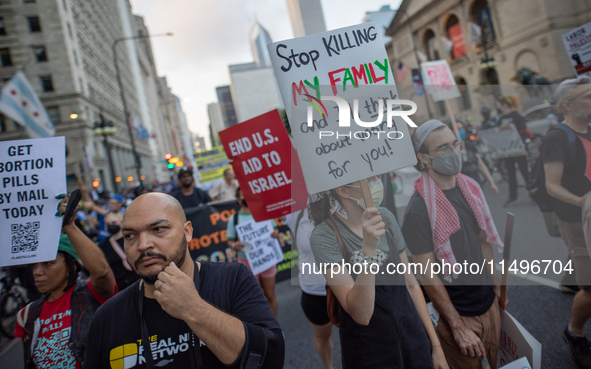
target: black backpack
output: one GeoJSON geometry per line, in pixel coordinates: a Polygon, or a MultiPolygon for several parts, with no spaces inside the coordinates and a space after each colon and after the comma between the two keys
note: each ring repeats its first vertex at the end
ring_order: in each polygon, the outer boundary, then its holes
{"type": "MultiPolygon", "coordinates": [[[[547,192],[545,181],[545,175],[543,159],[543,153],[546,141],[544,140],[541,145],[540,154],[536,160],[530,173],[530,178],[526,185],[526,188],[530,196],[538,206],[542,212],[552,212],[554,211],[556,199],[547,192]]],[[[566,135],[568,140],[567,151],[567,165],[574,163],[576,152],[576,134],[571,128],[564,124],[560,123],[553,127],[548,132],[557,129],[563,131],[566,135]]]]}

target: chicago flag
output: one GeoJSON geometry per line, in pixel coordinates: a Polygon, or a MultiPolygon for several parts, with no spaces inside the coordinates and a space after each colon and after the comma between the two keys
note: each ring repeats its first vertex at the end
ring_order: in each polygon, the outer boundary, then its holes
{"type": "Polygon", "coordinates": [[[55,136],[55,129],[44,107],[23,72],[19,71],[6,84],[3,88],[0,95],[0,111],[17,123],[25,127],[28,133],[31,138],[43,138],[55,136]]]}

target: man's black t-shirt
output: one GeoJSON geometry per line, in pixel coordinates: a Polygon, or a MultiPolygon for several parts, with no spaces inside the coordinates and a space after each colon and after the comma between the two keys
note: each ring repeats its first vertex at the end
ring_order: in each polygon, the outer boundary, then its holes
{"type": "MultiPolygon", "coordinates": [[[[138,275],[132,271],[127,270],[123,265],[121,257],[116,253],[111,244],[109,239],[107,239],[99,245],[101,249],[114,274],[119,291],[121,291],[129,286],[139,279],[138,275]]],[[[124,245],[124,241],[123,237],[116,241],[123,251],[124,245]]]]}
{"type": "MultiPolygon", "coordinates": [[[[140,290],[139,281],[112,298],[98,310],[93,319],[90,329],[84,368],[88,369],[111,368],[129,368],[140,369],[147,368],[144,356],[145,349],[142,342],[141,325],[138,302],[140,290]]],[[[275,342],[284,343],[281,330],[271,311],[259,285],[253,275],[244,265],[237,263],[221,263],[201,262],[199,294],[204,300],[213,306],[235,317],[245,323],[269,329],[277,336],[275,342]]],[[[186,323],[167,314],[155,299],[143,298],[145,319],[149,336],[152,355],[156,367],[190,368],[190,352],[193,348],[192,343],[192,331],[186,323]]],[[[244,348],[234,365],[226,366],[201,342],[201,355],[205,368],[238,368],[244,353],[244,348]]],[[[276,347],[268,347],[263,368],[273,368],[282,367],[284,350],[276,347]]],[[[200,342],[196,336],[194,342],[200,342]]]]}
{"type": "Polygon", "coordinates": [[[212,201],[211,197],[204,191],[194,186],[194,190],[192,194],[188,196],[183,195],[182,191],[179,189],[171,195],[176,198],[180,203],[183,209],[188,208],[196,207],[207,203],[212,201]]]}
{"type": "Polygon", "coordinates": [[[517,129],[520,133],[521,139],[525,142],[524,140],[529,137],[525,132],[521,132],[527,129],[526,122],[525,118],[516,111],[514,111],[509,114],[501,116],[501,125],[508,123],[510,124],[514,124],[517,129]]]}
{"type": "MultiPolygon", "coordinates": [[[[450,283],[440,278],[446,289],[452,303],[459,314],[467,317],[481,315],[488,311],[495,299],[495,294],[491,284],[490,274],[486,273],[479,275],[461,274],[450,283]]],[[[458,186],[442,192],[458,213],[461,229],[450,237],[451,246],[457,263],[476,263],[481,266],[484,259],[481,244],[479,237],[480,231],[477,221],[470,207],[462,194],[458,186]]],[[[413,255],[420,255],[434,251],[432,230],[426,205],[421,196],[415,192],[411,198],[405,212],[402,232],[408,248],[413,255]]]]}
{"type": "MultiPolygon", "coordinates": [[[[575,132],[578,137],[576,141],[575,158],[574,163],[568,163],[568,145],[570,145],[566,133],[561,130],[555,129],[551,129],[547,134],[544,140],[544,146],[542,154],[544,163],[559,161],[565,163],[561,183],[563,187],[573,194],[581,197],[591,190],[591,160],[587,160],[591,155],[591,126],[586,134],[575,132]]],[[[582,223],[582,210],[580,207],[563,202],[557,199],[555,207],[555,212],[558,218],[564,222],[577,223],[582,223]]]]}

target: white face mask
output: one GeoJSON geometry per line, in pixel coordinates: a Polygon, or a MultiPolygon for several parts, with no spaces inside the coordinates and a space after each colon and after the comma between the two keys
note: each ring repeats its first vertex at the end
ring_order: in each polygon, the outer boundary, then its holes
{"type": "MultiPolygon", "coordinates": [[[[384,188],[381,179],[378,179],[369,183],[371,193],[373,202],[375,207],[379,206],[382,202],[384,197],[384,188]]],[[[348,198],[357,202],[357,204],[365,210],[367,207],[363,198],[357,199],[350,197],[348,198]]],[[[344,186],[352,187],[361,188],[361,186],[347,185],[344,186]]]]}

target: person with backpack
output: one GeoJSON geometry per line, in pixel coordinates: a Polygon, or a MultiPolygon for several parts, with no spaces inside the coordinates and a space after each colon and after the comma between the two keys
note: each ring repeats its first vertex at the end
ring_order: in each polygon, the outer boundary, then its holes
{"type": "MultiPolygon", "coordinates": [[[[517,129],[524,144],[526,144],[533,138],[533,134],[526,128],[526,119],[517,112],[518,105],[517,98],[513,95],[503,95],[497,99],[496,104],[499,111],[503,114],[500,119],[500,127],[505,126],[512,123],[517,129]]],[[[525,182],[529,180],[528,160],[525,154],[522,156],[505,158],[504,162],[509,179],[509,188],[510,192],[508,200],[504,204],[505,207],[510,207],[516,204],[518,195],[517,190],[517,181],[515,164],[517,164],[525,182]]]]}
{"type": "MultiPolygon", "coordinates": [[[[339,325],[342,365],[343,369],[372,368],[401,368],[410,369],[425,368],[448,369],[447,363],[429,315],[421,289],[410,269],[406,252],[406,245],[394,216],[388,209],[380,207],[367,207],[361,188],[361,181],[356,181],[333,189],[310,195],[308,208],[315,225],[310,238],[310,243],[316,262],[316,272],[320,269],[327,281],[327,307],[331,321],[339,325]],[[392,266],[402,272],[392,273],[392,266]]],[[[383,184],[377,176],[368,179],[373,204],[380,204],[383,199],[383,184]]]]}
{"type": "MultiPolygon", "coordinates": [[[[237,261],[245,265],[250,270],[252,270],[247,259],[246,253],[242,250],[244,247],[244,243],[238,239],[236,225],[254,220],[247,203],[241,191],[240,186],[236,190],[236,200],[240,206],[239,212],[230,216],[227,225],[227,231],[226,236],[228,240],[227,242],[230,248],[237,252],[237,261]]],[[[275,292],[275,287],[277,270],[277,266],[275,265],[267,270],[266,270],[255,276],[260,284],[264,294],[275,317],[277,317],[278,311],[278,305],[275,292]]],[[[278,239],[279,231],[276,227],[275,221],[273,224],[275,229],[271,236],[278,239]]]]}
{"type": "Polygon", "coordinates": [[[572,358],[580,367],[591,368],[591,343],[585,336],[584,325],[591,317],[591,260],[584,233],[582,221],[582,208],[591,191],[591,118],[591,77],[580,77],[563,81],[556,90],[555,95],[558,106],[564,116],[564,121],[549,130],[544,141],[541,154],[543,162],[545,185],[548,194],[555,199],[553,206],[556,214],[561,235],[568,249],[580,289],[574,298],[570,324],[564,330],[563,337],[568,345],[572,358]]]}

